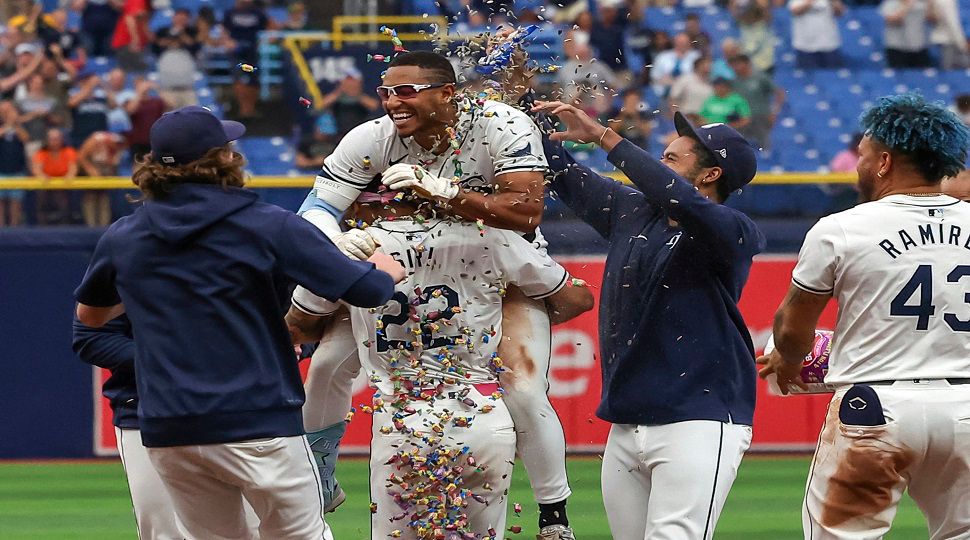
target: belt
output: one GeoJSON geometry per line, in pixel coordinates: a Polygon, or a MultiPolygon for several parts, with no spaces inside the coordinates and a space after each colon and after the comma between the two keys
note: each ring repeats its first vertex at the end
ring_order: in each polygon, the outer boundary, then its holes
{"type": "Polygon", "coordinates": [[[970,384],[970,378],[943,378],[941,379],[913,379],[891,380],[884,380],[860,383],[858,384],[871,385],[869,386],[876,385],[885,386],[892,385],[897,382],[909,382],[918,383],[922,382],[944,380],[953,385],[957,385],[970,384]]]}

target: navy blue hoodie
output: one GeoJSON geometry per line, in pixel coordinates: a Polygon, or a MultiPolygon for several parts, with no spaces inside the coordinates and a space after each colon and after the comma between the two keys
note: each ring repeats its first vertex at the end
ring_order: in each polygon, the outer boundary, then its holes
{"type": "Polygon", "coordinates": [[[626,139],[609,152],[608,159],[634,182],[638,190],[601,176],[576,163],[562,147],[544,138],[545,152],[552,170],[558,173],[551,186],[567,205],[611,244],[605,266],[599,316],[599,337],[603,386],[597,416],[612,423],[654,425],[693,420],[710,420],[751,425],[755,400],[755,365],[751,338],[737,306],[755,254],[765,249],[765,239],[753,222],[742,213],[704,198],[691,184],[626,139]]]}
{"type": "Polygon", "coordinates": [[[349,260],[316,227],[289,211],[257,201],[257,194],[245,189],[191,183],[177,185],[169,195],[148,201],[134,213],[115,222],[100,239],[87,272],[74,297],[81,303],[101,308],[123,303],[135,337],[139,421],[144,445],[150,447],[221,443],[268,437],[293,436],[304,434],[301,411],[305,396],[280,300],[291,280],[328,300],[342,299],[355,306],[376,307],[386,302],[394,292],[392,278],[369,263],[349,260]]]}
{"type": "Polygon", "coordinates": [[[139,429],[137,413],[138,399],[135,383],[135,345],[132,337],[131,326],[127,316],[123,315],[110,321],[100,328],[92,328],[82,324],[74,315],[72,348],[80,359],[86,363],[110,370],[111,375],[102,385],[102,393],[109,401],[113,414],[113,425],[123,429],[139,429]]]}

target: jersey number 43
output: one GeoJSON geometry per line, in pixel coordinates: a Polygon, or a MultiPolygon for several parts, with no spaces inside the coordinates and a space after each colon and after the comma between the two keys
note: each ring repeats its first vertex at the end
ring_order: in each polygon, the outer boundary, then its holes
{"type": "MultiPolygon", "coordinates": [[[[931,265],[924,264],[919,266],[913,275],[891,302],[890,307],[890,315],[902,317],[917,317],[916,330],[928,330],[930,318],[936,314],[936,307],[933,303],[933,274],[931,265]],[[918,304],[909,304],[910,299],[919,290],[918,304]]],[[[961,321],[955,313],[943,313],[943,320],[954,332],[970,332],[970,319],[961,321]]],[[[965,277],[970,276],[970,265],[958,265],[948,273],[946,279],[946,283],[956,283],[965,277]]],[[[965,293],[963,301],[970,305],[970,293],[965,293]]]]}

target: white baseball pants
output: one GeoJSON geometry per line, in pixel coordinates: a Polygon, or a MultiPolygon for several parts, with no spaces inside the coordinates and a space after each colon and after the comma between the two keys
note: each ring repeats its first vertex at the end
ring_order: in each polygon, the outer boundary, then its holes
{"type": "MultiPolygon", "coordinates": [[[[518,436],[517,451],[527,471],[537,503],[554,503],[568,498],[571,493],[566,473],[565,439],[561,422],[548,397],[548,377],[551,343],[550,325],[544,302],[530,299],[512,286],[503,306],[503,340],[498,351],[508,371],[500,377],[506,392],[505,402],[512,416],[518,436]]],[[[342,421],[351,407],[352,383],[360,371],[360,364],[349,318],[342,309],[334,317],[312,358],[305,387],[304,424],[309,433],[342,421]]]]}
{"type": "Polygon", "coordinates": [[[839,411],[846,388],[836,392],[828,410],[807,483],[803,517],[804,538],[812,540],[834,539],[853,540],[878,540],[888,532],[904,490],[908,491],[927,519],[931,540],[970,539],[970,384],[951,385],[945,380],[900,381],[890,385],[872,385],[881,403],[886,424],[874,426],[845,425],[839,420],[839,411]]]}
{"type": "Polygon", "coordinates": [[[139,540],[180,540],[186,537],[180,528],[173,503],[158,474],[152,465],[146,449],[142,444],[140,431],[136,429],[122,429],[115,426],[115,431],[120,458],[127,478],[136,524],[137,532],[139,540]]]}
{"type": "Polygon", "coordinates": [[[295,436],[252,440],[221,444],[147,448],[148,455],[170,495],[188,540],[243,540],[259,538],[263,540],[333,540],[323,518],[323,509],[318,472],[305,436],[295,436]],[[250,504],[258,519],[258,530],[247,523],[245,501],[250,504]]]}
{"type": "MultiPolygon", "coordinates": [[[[487,531],[493,527],[500,539],[505,528],[507,508],[507,491],[510,485],[516,443],[513,422],[503,399],[491,400],[472,388],[466,397],[474,401],[479,408],[487,403],[495,406],[489,413],[479,413],[460,399],[437,399],[432,406],[427,401],[413,400],[412,405],[417,412],[403,419],[405,426],[426,433],[431,433],[430,424],[437,420],[433,413],[451,412],[456,417],[475,417],[470,427],[456,427],[449,422],[443,429],[440,447],[460,449],[467,445],[476,461],[474,466],[465,465],[462,476],[465,488],[485,498],[485,503],[468,498],[465,509],[470,531],[477,537],[491,536],[487,531]],[[486,469],[482,472],[476,471],[476,467],[486,469]],[[485,489],[485,483],[490,484],[490,489],[485,489]]],[[[418,437],[403,434],[396,430],[386,434],[380,432],[380,426],[391,426],[392,408],[387,406],[385,412],[374,412],[370,464],[370,493],[372,502],[377,504],[377,511],[372,515],[371,540],[387,540],[394,530],[401,531],[401,540],[418,540],[418,533],[407,526],[409,515],[395,502],[394,493],[403,493],[401,487],[387,482],[392,473],[401,478],[410,468],[399,469],[397,464],[385,464],[391,457],[404,450],[423,456],[428,453],[428,446],[418,437]]],[[[461,390],[461,387],[449,387],[447,391],[461,390]]]]}
{"type": "Polygon", "coordinates": [[[706,540],[712,538],[717,521],[737,473],[743,455],[750,445],[752,433],[749,426],[709,421],[687,421],[670,424],[645,426],[614,424],[611,428],[603,460],[601,480],[604,502],[613,540],[706,540]]]}

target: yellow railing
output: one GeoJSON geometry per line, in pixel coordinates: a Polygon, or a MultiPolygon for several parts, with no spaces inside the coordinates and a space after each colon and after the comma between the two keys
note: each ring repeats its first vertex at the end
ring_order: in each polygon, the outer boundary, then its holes
{"type": "MultiPolygon", "coordinates": [[[[436,16],[400,16],[382,16],[378,18],[363,16],[334,16],[331,37],[334,50],[340,50],[345,42],[389,41],[387,37],[378,32],[362,32],[344,33],[344,27],[352,24],[386,25],[390,26],[412,24],[436,24],[441,28],[447,28],[447,21],[444,17],[436,16]]],[[[403,32],[399,31],[397,35],[406,46],[408,41],[427,41],[430,37],[428,33],[412,32],[403,32]]]]}
{"type": "MultiPolygon", "coordinates": [[[[47,180],[25,177],[0,179],[0,189],[53,190],[136,189],[129,178],[121,177],[79,178],[72,180],[55,179],[47,180]]],[[[853,184],[856,180],[855,174],[783,173],[779,174],[765,173],[757,176],[753,182],[759,185],[853,184]]],[[[246,187],[257,188],[309,188],[313,185],[314,175],[308,174],[304,176],[285,177],[281,176],[256,176],[249,179],[246,187]]],[[[606,173],[606,176],[628,183],[630,182],[621,172],[606,173]]]]}

